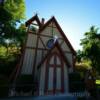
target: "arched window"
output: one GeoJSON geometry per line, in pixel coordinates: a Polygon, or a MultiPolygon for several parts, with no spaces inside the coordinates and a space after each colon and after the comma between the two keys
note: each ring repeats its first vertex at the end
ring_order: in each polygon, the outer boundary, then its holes
{"type": "Polygon", "coordinates": [[[62,58],[59,54],[60,53],[54,52],[47,58],[46,69],[45,84],[45,92],[49,94],[53,94],[57,93],[55,94],[59,93],[64,92],[64,72],[63,68],[64,66],[62,58]]]}

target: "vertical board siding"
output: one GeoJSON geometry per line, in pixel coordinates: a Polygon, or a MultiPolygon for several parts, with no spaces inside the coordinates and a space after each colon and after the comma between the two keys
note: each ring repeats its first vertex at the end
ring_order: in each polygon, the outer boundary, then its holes
{"type": "Polygon", "coordinates": [[[44,35],[52,36],[52,27],[50,27],[51,25],[49,25],[40,33],[44,35]],[[48,27],[48,26],[49,26],[49,27],[48,27]]]}
{"type": "Polygon", "coordinates": [[[38,73],[37,72],[37,67],[40,63],[42,59],[42,50],[37,50],[37,55],[36,60],[35,64],[36,62],[35,67],[35,75],[36,77],[38,73]]]}
{"type": "Polygon", "coordinates": [[[33,34],[28,34],[28,37],[26,46],[29,47],[36,47],[37,35],[33,34]]]}
{"type": "Polygon", "coordinates": [[[39,38],[38,47],[39,48],[45,48],[41,40],[39,38]]]}
{"type": "Polygon", "coordinates": [[[51,60],[50,58],[49,64],[54,64],[54,55],[51,60]]]}
{"type": "Polygon", "coordinates": [[[62,50],[65,51],[71,52],[71,51],[67,44],[65,43],[67,42],[63,42],[63,44],[61,46],[62,50]]]}
{"type": "Polygon", "coordinates": [[[61,62],[59,58],[57,56],[57,65],[61,65],[61,62]]]}
{"type": "Polygon", "coordinates": [[[56,72],[57,76],[56,74],[57,77],[56,78],[56,89],[59,90],[61,89],[61,68],[57,67],[56,70],[57,74],[56,72]]]}
{"type": "Polygon", "coordinates": [[[44,91],[45,85],[44,86],[45,82],[45,64],[46,63],[42,64],[40,72],[40,76],[39,89],[39,95],[44,95],[44,91]]]}
{"type": "Polygon", "coordinates": [[[58,40],[59,44],[63,44],[61,43],[65,40],[62,39],[59,39],[58,37],[58,40]]]}
{"type": "Polygon", "coordinates": [[[53,74],[54,68],[50,67],[49,67],[49,71],[48,84],[48,90],[53,90],[53,74]]]}
{"type": "Polygon", "coordinates": [[[68,92],[69,88],[68,90],[68,81],[69,83],[68,78],[68,68],[67,70],[68,66],[65,64],[64,65],[64,88],[65,90],[63,91],[68,92]]]}
{"type": "Polygon", "coordinates": [[[36,60],[37,58],[36,62],[36,66],[41,62],[42,54],[42,50],[37,50],[37,56],[36,60]]]}
{"type": "Polygon", "coordinates": [[[52,38],[51,37],[47,37],[41,36],[41,40],[42,39],[44,44],[47,49],[48,49],[47,44],[48,40],[52,38]]]}
{"type": "Polygon", "coordinates": [[[44,50],[43,54],[43,58],[42,59],[45,57],[48,52],[48,50],[44,50]]]}
{"type": "Polygon", "coordinates": [[[60,33],[55,24],[54,22],[53,25],[54,28],[53,29],[53,34],[57,36],[59,37],[57,38],[62,38],[61,34],[60,33]]]}
{"type": "Polygon", "coordinates": [[[34,59],[34,50],[30,49],[26,49],[25,55],[23,61],[22,69],[21,73],[24,74],[32,74],[33,65],[34,59]]]}
{"type": "Polygon", "coordinates": [[[65,55],[68,61],[73,68],[73,59],[72,55],[73,57],[72,53],[65,53],[65,55]]]}

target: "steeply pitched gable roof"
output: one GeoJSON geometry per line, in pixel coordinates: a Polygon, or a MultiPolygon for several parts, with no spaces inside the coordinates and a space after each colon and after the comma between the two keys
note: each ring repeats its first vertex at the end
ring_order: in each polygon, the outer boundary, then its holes
{"type": "Polygon", "coordinates": [[[57,28],[65,40],[65,42],[66,42],[68,46],[71,50],[74,55],[76,55],[76,53],[68,39],[63,31],[57,21],[54,16],[50,19],[43,25],[41,23],[37,15],[36,13],[36,15],[32,17],[32,18],[25,22],[26,26],[30,25],[34,20],[36,20],[40,28],[39,33],[40,35],[42,31],[53,21],[55,24],[57,28]]]}
{"type": "Polygon", "coordinates": [[[34,21],[36,21],[38,23],[39,27],[41,27],[41,23],[37,15],[37,14],[25,22],[26,27],[32,23],[34,21]]]}
{"type": "Polygon", "coordinates": [[[48,56],[50,56],[52,51],[56,48],[58,48],[56,49],[60,52],[59,53],[65,62],[68,66],[68,67],[72,67],[71,66],[64,54],[58,42],[56,41],[52,48],[51,48],[43,60],[39,63],[38,68],[40,68],[43,63],[44,63],[48,56]]]}
{"type": "Polygon", "coordinates": [[[58,23],[54,16],[49,20],[48,20],[40,30],[39,33],[41,34],[42,31],[53,21],[55,24],[57,28],[63,37],[68,46],[71,50],[74,55],[76,55],[76,53],[69,41],[65,34],[58,23]]]}

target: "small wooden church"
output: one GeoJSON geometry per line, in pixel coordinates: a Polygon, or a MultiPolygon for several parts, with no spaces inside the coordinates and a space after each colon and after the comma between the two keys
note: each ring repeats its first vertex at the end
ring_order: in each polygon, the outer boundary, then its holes
{"type": "MultiPolygon", "coordinates": [[[[67,38],[65,34],[58,23],[54,16],[51,18],[46,22],[44,22],[46,21],[42,18],[41,22],[36,13],[36,15],[34,16],[25,23],[27,28],[27,38],[24,46],[24,50],[19,63],[16,68],[16,71],[13,73],[16,75],[14,75],[12,87],[13,93],[15,93],[15,95],[22,95],[22,92],[20,92],[16,91],[18,78],[19,79],[22,76],[28,76],[25,81],[25,77],[24,80],[25,82],[26,80],[27,85],[32,86],[28,92],[28,95],[35,93],[38,95],[53,95],[57,94],[68,93],[69,91],[69,79],[68,75],[73,72],[75,64],[76,53],[73,48],[70,42],[67,38]],[[31,78],[28,78],[31,77],[32,84],[31,82],[31,84],[27,82],[31,78]],[[36,85],[31,85],[34,84],[36,85]]],[[[26,85],[23,82],[22,86],[26,85]]],[[[21,87],[20,83],[18,87],[21,87]]],[[[25,87],[24,88],[25,90],[25,87]]]]}

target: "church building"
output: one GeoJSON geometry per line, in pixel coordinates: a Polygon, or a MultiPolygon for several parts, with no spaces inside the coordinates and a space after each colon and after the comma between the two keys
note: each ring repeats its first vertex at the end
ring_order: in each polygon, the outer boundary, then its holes
{"type": "MultiPolygon", "coordinates": [[[[28,76],[28,78],[26,78],[26,84],[29,79],[30,76],[33,83],[29,86],[33,86],[28,93],[28,95],[32,95],[30,94],[35,93],[38,95],[52,95],[69,93],[69,74],[73,72],[74,70],[75,63],[76,53],[67,37],[66,38],[67,32],[65,36],[65,34],[58,23],[54,16],[49,19],[46,23],[43,17],[41,21],[40,20],[39,18],[36,13],[36,15],[29,19],[25,24],[27,28],[27,37],[24,47],[23,53],[20,59],[20,61],[16,67],[16,71],[14,72],[13,85],[12,83],[13,88],[18,88],[17,87],[17,80],[22,76],[28,76]],[[36,85],[31,85],[34,84],[36,85]]],[[[16,95],[21,95],[21,92],[19,93],[14,89],[16,95]]],[[[24,84],[23,85],[24,87],[24,84]]],[[[20,85],[19,86],[20,88],[20,85]]]]}

